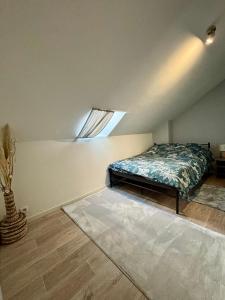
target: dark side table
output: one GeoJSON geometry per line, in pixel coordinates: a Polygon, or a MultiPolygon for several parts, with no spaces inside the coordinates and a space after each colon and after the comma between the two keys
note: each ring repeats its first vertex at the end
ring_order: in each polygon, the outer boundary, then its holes
{"type": "Polygon", "coordinates": [[[225,158],[216,158],[216,173],[217,177],[221,177],[225,178],[225,158]]]}

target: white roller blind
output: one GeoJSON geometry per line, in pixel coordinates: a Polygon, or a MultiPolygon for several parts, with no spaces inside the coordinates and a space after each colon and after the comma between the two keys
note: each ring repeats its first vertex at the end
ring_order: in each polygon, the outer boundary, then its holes
{"type": "Polygon", "coordinates": [[[92,138],[98,135],[105,127],[111,119],[114,113],[113,111],[104,110],[96,109],[92,109],[92,110],[89,115],[87,120],[77,137],[78,138],[92,138]]]}

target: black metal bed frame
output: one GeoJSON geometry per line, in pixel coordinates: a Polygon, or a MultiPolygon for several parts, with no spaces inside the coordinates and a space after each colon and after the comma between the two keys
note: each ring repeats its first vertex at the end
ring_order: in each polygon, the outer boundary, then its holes
{"type": "MultiPolygon", "coordinates": [[[[141,188],[141,192],[143,188],[144,189],[157,192],[162,193],[162,189],[166,191],[170,191],[175,194],[176,198],[176,214],[179,214],[179,199],[180,201],[179,193],[179,189],[170,186],[165,184],[155,182],[139,175],[129,174],[127,172],[127,174],[115,171],[111,169],[109,169],[110,188],[117,184],[123,183],[135,186],[141,188]]],[[[209,150],[210,148],[210,144],[209,142],[206,144],[200,144],[203,146],[207,146],[209,150]]],[[[191,190],[190,193],[194,191],[199,185],[199,184],[191,190]]]]}

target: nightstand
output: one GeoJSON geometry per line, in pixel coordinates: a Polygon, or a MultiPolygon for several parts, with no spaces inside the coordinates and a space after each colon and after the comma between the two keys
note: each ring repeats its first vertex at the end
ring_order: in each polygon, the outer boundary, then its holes
{"type": "Polygon", "coordinates": [[[224,177],[225,179],[225,158],[216,158],[216,173],[217,177],[224,177]]]}

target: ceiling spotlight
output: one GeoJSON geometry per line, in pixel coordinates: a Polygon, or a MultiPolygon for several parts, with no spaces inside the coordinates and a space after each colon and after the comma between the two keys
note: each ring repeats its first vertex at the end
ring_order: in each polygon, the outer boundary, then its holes
{"type": "Polygon", "coordinates": [[[209,45],[213,43],[215,38],[216,27],[215,25],[211,25],[207,30],[207,35],[205,43],[207,45],[209,45]]]}

